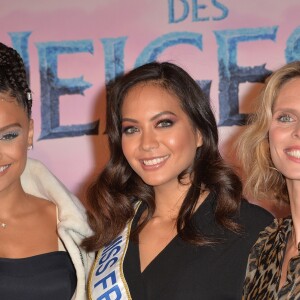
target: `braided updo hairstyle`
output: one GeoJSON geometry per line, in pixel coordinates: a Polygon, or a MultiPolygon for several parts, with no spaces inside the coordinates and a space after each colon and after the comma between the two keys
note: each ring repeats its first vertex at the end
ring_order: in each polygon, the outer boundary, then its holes
{"type": "Polygon", "coordinates": [[[27,114],[28,118],[32,117],[31,116],[32,98],[32,94],[27,81],[25,68],[24,63],[21,57],[16,50],[7,46],[0,42],[0,93],[6,93],[10,96],[16,99],[17,103],[22,106],[25,110],[27,114]]]}

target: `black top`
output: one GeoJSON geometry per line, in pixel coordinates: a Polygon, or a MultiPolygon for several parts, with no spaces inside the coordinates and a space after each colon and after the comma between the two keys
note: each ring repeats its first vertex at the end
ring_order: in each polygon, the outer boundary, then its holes
{"type": "MultiPolygon", "coordinates": [[[[215,198],[211,192],[194,214],[193,220],[201,232],[206,235],[221,238],[222,242],[212,246],[195,246],[185,242],[177,236],[168,244],[146,268],[142,273],[140,272],[139,249],[137,244],[130,240],[124,263],[124,274],[133,300],[155,300],[160,299],[169,300],[193,300],[197,299],[210,300],[227,300],[241,299],[243,283],[247,264],[248,255],[258,236],[259,232],[272,222],[273,218],[267,211],[244,200],[242,202],[238,222],[244,227],[244,234],[239,235],[223,229],[215,223],[214,216],[215,198]]],[[[132,228],[135,227],[145,207],[141,205],[135,217],[132,228]]]]}
{"type": "Polygon", "coordinates": [[[75,269],[68,253],[62,251],[58,251],[20,259],[0,258],[0,300],[70,300],[75,292],[77,279],[75,269]]]}

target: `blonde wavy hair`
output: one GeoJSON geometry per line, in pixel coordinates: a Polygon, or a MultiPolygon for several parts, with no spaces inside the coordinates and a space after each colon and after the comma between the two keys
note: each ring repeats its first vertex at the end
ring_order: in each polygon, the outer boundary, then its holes
{"type": "Polygon", "coordinates": [[[260,95],[256,104],[256,109],[254,114],[250,116],[248,124],[245,130],[238,140],[237,145],[237,155],[243,169],[245,177],[245,184],[244,188],[245,194],[258,199],[274,199],[288,203],[289,201],[285,179],[283,175],[275,168],[271,159],[269,146],[268,133],[272,117],[274,104],[282,87],[293,78],[300,77],[300,61],[294,61],[283,66],[272,74],[267,80],[265,86],[260,95]]]}

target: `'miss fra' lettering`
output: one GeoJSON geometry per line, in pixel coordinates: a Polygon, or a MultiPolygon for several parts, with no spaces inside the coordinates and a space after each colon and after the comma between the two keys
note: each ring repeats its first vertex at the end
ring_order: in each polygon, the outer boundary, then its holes
{"type": "Polygon", "coordinates": [[[104,248],[99,261],[99,266],[96,271],[95,275],[100,277],[98,281],[94,285],[94,289],[98,288],[103,290],[97,298],[99,300],[121,299],[121,292],[117,284],[116,276],[115,271],[110,271],[107,275],[103,274],[108,269],[115,265],[120,258],[121,257],[115,256],[120,252],[121,248],[120,243],[122,243],[122,236],[117,237],[111,244],[104,248]],[[100,276],[102,274],[104,275],[104,277],[100,276]],[[110,297],[114,294],[113,298],[110,297]]]}

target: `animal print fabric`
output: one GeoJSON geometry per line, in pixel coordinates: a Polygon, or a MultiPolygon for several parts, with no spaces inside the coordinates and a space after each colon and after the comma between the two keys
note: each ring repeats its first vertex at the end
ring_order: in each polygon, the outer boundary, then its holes
{"type": "Polygon", "coordinates": [[[283,261],[287,242],[292,230],[292,222],[291,218],[286,218],[284,219],[277,219],[269,226],[265,230],[261,232],[257,241],[253,247],[249,256],[247,269],[243,293],[243,300],[285,300],[287,299],[292,300],[300,299],[300,255],[292,258],[289,263],[288,269],[287,280],[280,290],[278,289],[281,273],[281,268],[283,261]]]}

